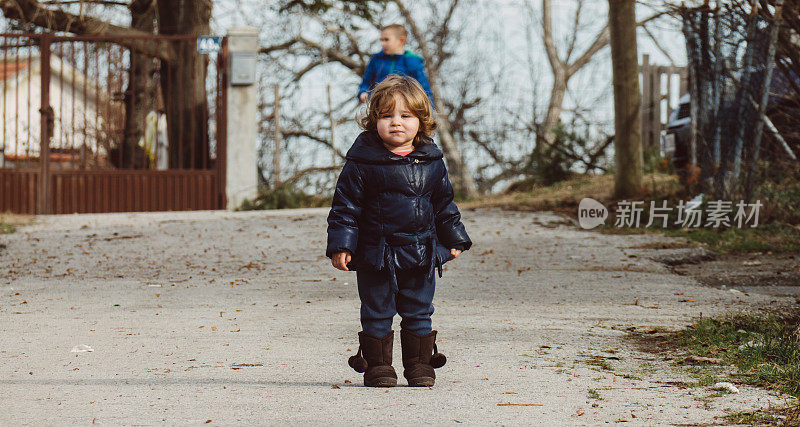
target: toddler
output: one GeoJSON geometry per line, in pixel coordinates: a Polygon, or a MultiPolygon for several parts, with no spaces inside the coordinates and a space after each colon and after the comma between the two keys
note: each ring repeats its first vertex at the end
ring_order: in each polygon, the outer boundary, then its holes
{"type": "Polygon", "coordinates": [[[392,326],[394,314],[400,314],[402,357],[405,378],[410,386],[433,386],[435,379],[434,368],[442,367],[447,359],[436,350],[436,332],[431,326],[436,269],[441,277],[443,264],[457,257],[472,244],[453,199],[453,191],[440,150],[432,141],[431,135],[436,126],[428,96],[417,81],[410,77],[390,76],[376,86],[369,100],[368,113],[360,122],[364,129],[347,153],[346,160],[338,180],[328,221],[328,241],[326,253],[335,268],[346,271],[356,270],[360,305],[361,328],[358,353],[349,359],[349,365],[358,372],[364,372],[364,386],[388,387],[397,385],[397,376],[392,364],[393,333],[392,326]]]}

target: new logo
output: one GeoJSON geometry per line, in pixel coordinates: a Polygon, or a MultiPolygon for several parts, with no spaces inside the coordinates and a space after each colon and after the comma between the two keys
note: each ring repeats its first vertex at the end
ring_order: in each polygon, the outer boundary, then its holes
{"type": "Polygon", "coordinates": [[[578,218],[580,226],[585,229],[592,229],[604,223],[608,216],[608,210],[603,204],[591,198],[585,198],[580,201],[578,212],[578,218]]]}

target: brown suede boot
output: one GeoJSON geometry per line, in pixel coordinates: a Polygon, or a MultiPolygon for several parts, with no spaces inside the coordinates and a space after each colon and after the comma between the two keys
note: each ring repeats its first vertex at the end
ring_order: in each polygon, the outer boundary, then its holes
{"type": "Polygon", "coordinates": [[[418,335],[406,330],[401,330],[401,338],[402,358],[404,369],[404,376],[408,381],[409,386],[415,387],[422,386],[433,386],[435,382],[435,377],[434,368],[438,368],[442,366],[446,363],[446,357],[437,350],[435,342],[437,331],[433,330],[430,334],[424,335],[418,335]]]}
{"type": "Polygon", "coordinates": [[[382,338],[377,338],[362,331],[358,333],[360,345],[357,355],[349,357],[348,364],[357,372],[364,373],[364,385],[368,387],[393,387],[397,385],[397,376],[392,364],[392,354],[394,333],[393,331],[382,338]]]}

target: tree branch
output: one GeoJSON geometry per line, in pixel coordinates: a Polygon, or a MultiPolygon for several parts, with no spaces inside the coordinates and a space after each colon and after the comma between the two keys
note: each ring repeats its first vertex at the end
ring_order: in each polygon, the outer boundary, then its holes
{"type": "Polygon", "coordinates": [[[128,2],[107,0],[66,0],[62,1],[58,0],[48,0],[41,2],[41,4],[50,5],[58,5],[81,4],[94,4],[110,6],[122,6],[126,7],[130,4],[128,2]]]}
{"type": "Polygon", "coordinates": [[[364,67],[363,62],[357,61],[340,51],[330,49],[314,41],[307,39],[302,36],[298,36],[296,40],[310,48],[317,50],[321,56],[325,57],[332,61],[338,62],[359,75],[363,75],[364,71],[364,67]]]}
{"type": "Polygon", "coordinates": [[[564,63],[559,59],[553,35],[552,22],[552,4],[551,0],[542,0],[542,19],[543,41],[550,66],[554,72],[558,72],[564,68],[564,63]]]}
{"type": "Polygon", "coordinates": [[[290,130],[282,130],[281,134],[285,137],[304,137],[317,142],[327,147],[333,151],[337,156],[341,158],[345,158],[345,154],[336,148],[332,146],[330,140],[313,134],[305,130],[300,129],[290,130]]]}
{"type": "Polygon", "coordinates": [[[127,47],[137,52],[167,61],[174,61],[177,57],[171,43],[155,43],[151,40],[139,38],[136,36],[153,36],[153,34],[133,29],[129,27],[120,27],[92,17],[76,15],[59,10],[53,10],[45,8],[35,0],[0,0],[0,9],[6,18],[17,20],[35,25],[52,31],[67,32],[84,35],[92,35],[107,36],[117,38],[114,42],[127,47]]]}
{"type": "Polygon", "coordinates": [[[433,40],[436,45],[436,62],[437,60],[436,68],[438,69],[445,60],[451,56],[451,55],[444,52],[444,48],[450,31],[450,21],[454,14],[456,7],[458,6],[459,0],[452,0],[443,20],[435,34],[433,40]]]}
{"type": "MultiPolygon", "coordinates": [[[[609,43],[610,35],[608,25],[606,25],[597,35],[592,43],[582,55],[573,63],[567,66],[567,74],[571,76],[588,63],[595,54],[609,43]]],[[[659,12],[637,23],[637,27],[645,24],[666,14],[668,12],[659,12]]]]}
{"type": "MultiPolygon", "coordinates": [[[[432,58],[431,53],[427,42],[422,32],[411,15],[410,11],[407,9],[402,0],[394,0],[401,14],[410,28],[412,34],[418,42],[419,47],[423,58],[432,58]]],[[[434,97],[438,97],[435,93],[434,97]]]]}
{"type": "Polygon", "coordinates": [[[646,24],[642,24],[642,28],[654,44],[665,56],[670,62],[670,66],[675,66],[675,62],[669,53],[661,45],[655,36],[651,32],[647,27],[646,24]]]}
{"type": "Polygon", "coordinates": [[[508,179],[517,177],[521,175],[525,175],[521,170],[517,169],[505,169],[498,174],[487,180],[486,180],[481,183],[484,191],[490,191],[492,187],[502,180],[508,179]]]}
{"type": "Polygon", "coordinates": [[[300,70],[293,73],[293,82],[299,82],[305,74],[311,71],[318,66],[322,65],[324,63],[320,61],[312,61],[300,70]]]}
{"type": "Polygon", "coordinates": [[[583,0],[578,0],[577,6],[572,25],[572,29],[569,40],[566,54],[565,58],[565,62],[569,62],[573,52],[576,45],[578,32],[579,32],[580,16],[583,4],[583,0]]]}
{"type": "Polygon", "coordinates": [[[567,75],[571,76],[588,63],[595,54],[609,43],[610,37],[610,32],[607,24],[597,35],[592,43],[575,62],[567,66],[567,75]]]}
{"type": "Polygon", "coordinates": [[[332,171],[337,170],[342,166],[326,166],[322,167],[311,167],[303,169],[297,171],[289,178],[278,183],[275,188],[278,189],[285,187],[292,184],[300,179],[304,176],[310,173],[316,172],[327,171],[332,171]]]}
{"type": "Polygon", "coordinates": [[[471,130],[467,133],[473,141],[480,147],[485,150],[490,157],[494,160],[495,164],[509,164],[512,163],[502,157],[494,148],[490,147],[488,143],[481,138],[475,130],[471,130]]]}
{"type": "Polygon", "coordinates": [[[295,44],[298,43],[298,39],[293,39],[279,44],[263,47],[259,49],[259,54],[269,54],[275,51],[279,51],[288,49],[295,44]]]}

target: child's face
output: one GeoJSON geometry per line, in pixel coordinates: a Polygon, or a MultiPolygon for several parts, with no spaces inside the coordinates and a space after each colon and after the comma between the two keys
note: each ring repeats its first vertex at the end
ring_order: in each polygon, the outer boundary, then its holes
{"type": "Polygon", "coordinates": [[[382,31],[380,35],[380,40],[383,51],[387,54],[402,54],[404,51],[404,46],[406,41],[404,37],[399,37],[392,29],[388,29],[382,31]]]}
{"type": "Polygon", "coordinates": [[[379,116],[376,124],[378,133],[383,142],[389,149],[402,147],[406,148],[413,147],[413,141],[418,132],[420,124],[419,118],[414,115],[407,107],[405,100],[400,96],[395,95],[395,104],[394,109],[379,116]]]}

